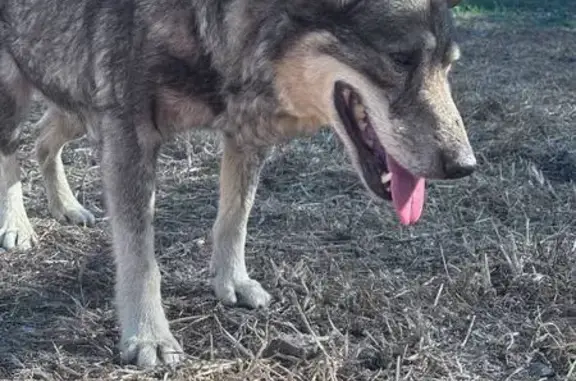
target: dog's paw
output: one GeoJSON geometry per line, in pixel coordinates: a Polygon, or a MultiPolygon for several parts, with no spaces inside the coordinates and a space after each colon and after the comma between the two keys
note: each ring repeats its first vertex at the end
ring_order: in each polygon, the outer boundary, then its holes
{"type": "Polygon", "coordinates": [[[143,369],[150,368],[160,365],[175,365],[184,359],[185,355],[180,345],[170,332],[163,335],[135,336],[122,340],[120,347],[121,360],[125,363],[134,364],[143,369]]]}
{"type": "Polygon", "coordinates": [[[30,222],[25,214],[24,215],[12,216],[6,216],[6,221],[0,226],[0,247],[6,250],[19,249],[27,250],[37,244],[38,238],[30,222]]]}
{"type": "Polygon", "coordinates": [[[248,278],[238,281],[223,277],[215,277],[213,281],[213,285],[215,293],[222,303],[228,305],[239,305],[251,308],[260,308],[267,307],[270,303],[272,299],[271,295],[263,289],[260,283],[252,279],[248,278]]]}
{"type": "Polygon", "coordinates": [[[51,206],[50,210],[53,217],[59,221],[63,223],[67,223],[74,224],[82,226],[93,226],[95,223],[95,218],[93,214],[82,206],[82,205],[75,200],[73,202],[57,203],[51,206]]]}

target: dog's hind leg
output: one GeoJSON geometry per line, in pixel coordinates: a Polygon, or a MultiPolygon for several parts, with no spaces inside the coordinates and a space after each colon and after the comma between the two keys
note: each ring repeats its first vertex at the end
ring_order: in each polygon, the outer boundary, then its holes
{"type": "Polygon", "coordinates": [[[221,164],[219,209],[217,218],[213,228],[214,248],[211,263],[211,271],[214,277],[213,284],[216,295],[225,304],[239,304],[254,308],[267,306],[272,298],[258,282],[250,278],[246,269],[245,260],[245,245],[248,219],[256,193],[260,172],[266,158],[268,151],[264,149],[258,149],[238,147],[232,139],[224,137],[224,151],[221,164]]]}
{"type": "Polygon", "coordinates": [[[24,249],[29,248],[38,241],[28,217],[23,202],[22,187],[20,179],[20,166],[16,156],[19,140],[19,126],[27,110],[31,97],[31,89],[27,81],[23,78],[11,57],[7,53],[0,51],[0,248],[7,249],[19,248],[24,249]]]}
{"type": "Polygon", "coordinates": [[[20,180],[20,167],[15,154],[4,155],[0,153],[0,247],[7,250],[16,248],[23,249],[27,249],[37,243],[37,237],[29,220],[24,206],[22,192],[22,186],[20,180]]]}
{"type": "Polygon", "coordinates": [[[66,177],[61,157],[63,146],[70,141],[79,138],[85,134],[86,129],[82,121],[78,118],[62,111],[52,105],[45,113],[37,125],[41,131],[36,144],[36,155],[39,163],[47,194],[49,209],[53,217],[62,222],[69,222],[80,225],[91,226],[96,222],[94,216],[79,203],[72,192],[66,177]]]}
{"type": "Polygon", "coordinates": [[[177,363],[182,357],[182,349],[171,333],[161,301],[160,272],[154,254],[153,209],[154,205],[155,167],[161,137],[153,125],[140,124],[136,127],[133,123],[125,122],[111,115],[103,120],[102,170],[108,210],[111,220],[114,251],[116,258],[116,302],[121,328],[121,354],[124,361],[136,363],[140,367],[150,367],[162,363],[177,363]]]}

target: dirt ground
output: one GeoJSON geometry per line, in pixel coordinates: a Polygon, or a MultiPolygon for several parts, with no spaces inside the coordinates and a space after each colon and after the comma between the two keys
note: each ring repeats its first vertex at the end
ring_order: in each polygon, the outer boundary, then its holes
{"type": "MultiPolygon", "coordinates": [[[[259,380],[523,380],[576,380],[576,77],[576,30],[557,26],[540,26],[471,14],[457,19],[463,56],[453,73],[454,95],[467,124],[480,164],[479,171],[465,181],[431,183],[423,221],[411,229],[400,227],[389,206],[371,203],[343,154],[341,144],[328,132],[278,149],[265,169],[249,227],[246,257],[253,276],[271,291],[275,299],[269,310],[255,311],[221,306],[211,292],[207,268],[211,247],[209,233],[217,211],[218,139],[197,133],[164,146],[161,157],[156,220],[157,255],[162,266],[164,299],[174,333],[181,340],[190,359],[177,368],[144,372],[119,365],[116,347],[118,332],[112,303],[114,275],[108,224],[104,218],[100,173],[85,141],[73,142],[65,152],[69,178],[80,201],[100,217],[94,229],[61,225],[48,216],[45,193],[30,149],[36,132],[29,134],[23,152],[25,202],[41,240],[40,246],[28,252],[0,253],[0,379],[15,380],[259,380]],[[291,348],[288,338],[298,342],[291,348]]],[[[41,109],[35,108],[31,122],[38,119],[41,109]]]]}

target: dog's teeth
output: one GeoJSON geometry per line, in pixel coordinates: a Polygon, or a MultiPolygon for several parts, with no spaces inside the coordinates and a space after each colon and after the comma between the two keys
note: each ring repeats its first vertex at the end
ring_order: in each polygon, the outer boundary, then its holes
{"type": "Polygon", "coordinates": [[[367,123],[365,121],[361,120],[358,122],[358,126],[361,131],[365,131],[367,127],[367,123]]]}
{"type": "Polygon", "coordinates": [[[354,107],[354,115],[357,120],[360,121],[364,119],[365,119],[366,115],[364,106],[361,104],[355,104],[354,107]]]}
{"type": "Polygon", "coordinates": [[[381,183],[385,185],[385,184],[389,183],[392,177],[392,175],[391,173],[383,172],[381,176],[381,183]]]}

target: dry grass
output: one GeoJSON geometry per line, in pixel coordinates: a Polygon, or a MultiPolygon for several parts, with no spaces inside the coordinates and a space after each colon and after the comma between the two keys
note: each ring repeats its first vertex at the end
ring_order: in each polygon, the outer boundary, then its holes
{"type": "MultiPolygon", "coordinates": [[[[507,27],[505,23],[476,18],[462,18],[460,30],[464,57],[453,74],[455,96],[467,123],[482,166],[473,177],[456,183],[436,182],[430,186],[429,200],[422,223],[412,228],[400,228],[389,208],[372,204],[348,165],[338,142],[329,133],[279,149],[266,168],[250,223],[247,256],[253,275],[272,291],[276,301],[266,312],[227,308],[216,302],[208,284],[209,232],[216,213],[219,148],[215,138],[196,135],[165,146],[161,159],[157,213],[157,255],[162,266],[165,303],[176,336],[182,340],[190,359],[176,370],[162,369],[149,373],[118,366],[115,345],[118,334],[112,303],[113,269],[107,223],[101,219],[95,229],[59,225],[47,215],[45,196],[35,162],[24,159],[26,200],[32,220],[42,237],[42,245],[33,251],[0,254],[0,378],[15,380],[121,379],[224,380],[576,380],[576,184],[576,31],[557,28],[507,27]],[[269,343],[284,334],[311,339],[313,348],[304,359],[294,356],[270,356],[269,343]]],[[[70,179],[81,202],[103,217],[100,176],[82,140],[66,150],[70,179]]]]}

